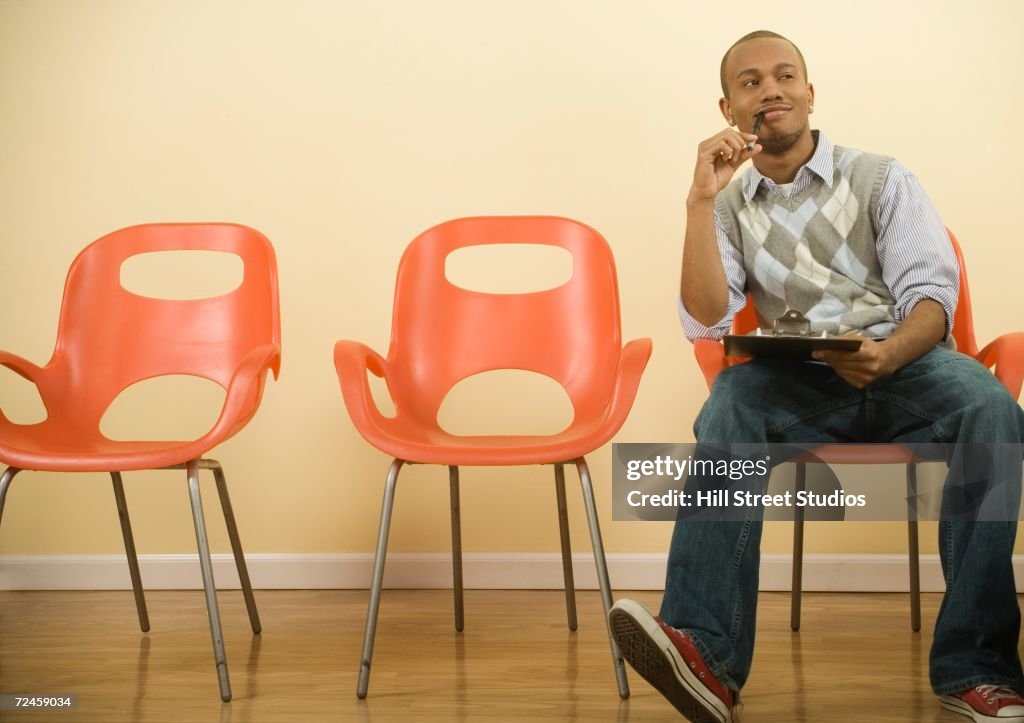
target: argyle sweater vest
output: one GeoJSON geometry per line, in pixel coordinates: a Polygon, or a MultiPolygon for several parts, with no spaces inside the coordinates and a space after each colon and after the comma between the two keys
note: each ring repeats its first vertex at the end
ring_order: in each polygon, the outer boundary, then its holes
{"type": "Polygon", "coordinates": [[[874,338],[888,337],[895,327],[894,298],[884,282],[876,248],[875,211],[891,158],[834,146],[834,172],[831,187],[816,175],[805,189],[788,199],[761,185],[748,203],[743,198],[743,179],[736,179],[716,196],[716,208],[732,244],[742,253],[748,289],[755,305],[760,326],[771,328],[774,320],[790,309],[799,310],[811,323],[812,331],[835,333],[858,332],[874,338]]]}

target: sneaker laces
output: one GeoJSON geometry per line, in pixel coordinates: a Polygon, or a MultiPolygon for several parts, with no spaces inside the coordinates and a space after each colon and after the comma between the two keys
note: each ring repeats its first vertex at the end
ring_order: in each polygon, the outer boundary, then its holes
{"type": "Polygon", "coordinates": [[[1007,685],[979,685],[974,689],[990,703],[997,701],[995,700],[1021,699],[1021,695],[1007,685]]]}

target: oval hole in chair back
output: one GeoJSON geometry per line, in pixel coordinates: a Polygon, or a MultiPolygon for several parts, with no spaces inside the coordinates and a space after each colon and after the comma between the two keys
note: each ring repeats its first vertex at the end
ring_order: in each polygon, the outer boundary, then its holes
{"type": "Polygon", "coordinates": [[[242,284],[244,269],[243,261],[238,255],[228,252],[200,250],[173,250],[141,253],[129,257],[122,263],[120,271],[120,282],[123,288],[138,296],[167,300],[194,300],[221,296],[237,289],[242,284]]]}
{"type": "Polygon", "coordinates": [[[445,277],[450,283],[465,290],[496,294],[515,294],[536,293],[562,286],[572,278],[573,268],[572,255],[562,247],[540,244],[517,244],[498,243],[464,247],[454,250],[445,258],[445,277]]]}

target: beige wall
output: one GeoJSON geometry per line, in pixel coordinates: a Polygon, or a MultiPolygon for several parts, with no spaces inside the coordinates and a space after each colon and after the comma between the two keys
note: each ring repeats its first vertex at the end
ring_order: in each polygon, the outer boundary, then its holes
{"type": "MultiPolygon", "coordinates": [[[[275,243],[280,263],[284,346],[282,378],[268,389],[262,411],[242,434],[216,451],[226,466],[248,552],[371,551],[387,459],[358,438],[344,411],[330,358],[334,340],[349,337],[386,351],[394,273],[402,248],[416,233],[446,218],[481,214],[557,214],[578,218],[602,231],[618,255],[625,337],[652,336],[656,349],[621,441],[687,441],[706,389],[677,323],[675,301],[686,195],[696,143],[723,127],[717,110],[719,58],[731,41],[748,30],[768,26],[801,44],[817,91],[814,121],[837,142],[895,155],[918,174],[949,225],[957,231],[969,260],[980,340],[1021,327],[1019,162],[1024,85],[1017,80],[1024,4],[1016,2],[813,2],[765,3],[628,2],[226,2],[0,0],[0,347],[44,364],[52,348],[63,276],[78,249],[107,231],[144,221],[229,220],[257,227],[275,243]]],[[[97,554],[121,551],[111,489],[102,475],[21,475],[12,488],[0,537],[1,554],[97,554]]],[[[556,551],[558,542],[548,470],[467,470],[463,477],[464,541],[466,551],[556,551]]],[[[141,552],[158,553],[195,550],[183,478],[167,472],[129,474],[126,483],[141,552]]],[[[446,475],[440,468],[408,469],[399,487],[392,550],[440,551],[448,547],[446,475]]],[[[216,412],[216,397],[200,386],[168,384],[122,408],[164,429],[202,429],[216,412]]],[[[672,526],[610,521],[610,459],[607,447],[591,457],[608,551],[662,551],[672,526]]],[[[811,531],[810,551],[897,552],[906,548],[900,525],[845,524],[811,531]]],[[[21,380],[0,368],[0,404],[10,417],[30,419],[39,406],[21,380]]],[[[521,392],[491,384],[474,392],[496,406],[517,401],[514,429],[528,425],[521,392]]],[[[547,425],[565,412],[543,384],[526,396],[547,425]]],[[[570,495],[576,549],[589,549],[578,493],[570,495]]],[[[765,551],[787,550],[787,526],[769,526],[765,551]]],[[[469,404],[448,410],[455,424],[473,425],[469,404]]],[[[215,551],[227,549],[218,523],[212,525],[215,551]]],[[[136,429],[121,418],[112,429],[136,429]]]]}

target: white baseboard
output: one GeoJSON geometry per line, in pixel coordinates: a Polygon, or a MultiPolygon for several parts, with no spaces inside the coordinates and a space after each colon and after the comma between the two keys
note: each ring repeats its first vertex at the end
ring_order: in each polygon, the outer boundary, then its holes
{"type": "MultiPolygon", "coordinates": [[[[0,556],[0,590],[96,590],[131,589],[126,557],[115,555],[94,556],[0,556]]],[[[340,553],[336,554],[250,554],[247,559],[251,580],[256,589],[368,589],[374,557],[369,553],[340,553]]],[[[854,555],[806,554],[803,562],[804,591],[896,592],[909,590],[906,555],[854,555]]],[[[558,553],[467,553],[463,555],[464,584],[467,589],[561,589],[563,585],[561,558],[558,553]]],[[[384,585],[390,588],[451,588],[451,559],[448,553],[393,553],[388,556],[384,585]]],[[[660,590],[665,584],[665,553],[615,553],[608,555],[609,576],[614,590],[660,590]]],[[[202,585],[197,555],[140,555],[142,582],[146,589],[200,589],[202,585]]],[[[759,589],[769,591],[788,591],[791,585],[791,559],[789,554],[763,554],[759,589]]],[[[573,554],[574,583],[578,589],[597,589],[597,580],[592,555],[585,553],[573,554]]],[[[938,555],[921,555],[921,588],[929,592],[941,592],[944,588],[938,555]]],[[[213,555],[215,580],[219,589],[240,587],[231,554],[213,555]]],[[[1024,556],[1014,556],[1014,568],[1019,592],[1024,592],[1024,556]]]]}

